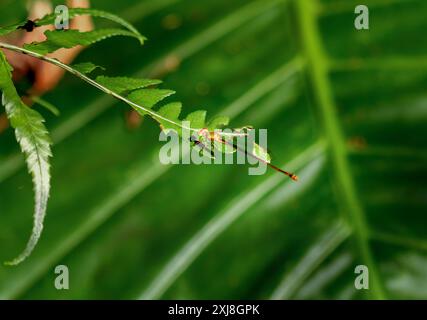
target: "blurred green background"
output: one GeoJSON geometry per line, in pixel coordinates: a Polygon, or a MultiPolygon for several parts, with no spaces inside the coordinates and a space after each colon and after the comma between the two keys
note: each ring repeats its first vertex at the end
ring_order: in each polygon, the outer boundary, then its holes
{"type": "MultiPolygon", "coordinates": [[[[92,7],[113,12],[134,23],[149,40],[142,48],[132,39],[111,39],[91,47],[78,57],[78,62],[91,61],[107,68],[107,74],[161,78],[165,87],[178,91],[169,101],[181,100],[187,113],[200,108],[208,109],[209,115],[224,114],[232,116],[232,128],[249,124],[269,130],[269,144],[274,162],[298,173],[301,181],[296,184],[273,171],[260,177],[247,176],[247,166],[163,166],[158,162],[159,128],[149,119],[144,119],[139,127],[130,129],[125,119],[129,109],[68,74],[54,92],[44,97],[60,108],[62,114],[58,119],[41,109],[54,140],[52,167],[52,192],[43,236],[34,253],[25,263],[15,268],[0,266],[0,299],[133,299],[137,298],[210,299],[379,299],[427,298],[427,125],[427,40],[427,2],[423,0],[369,0],[370,31],[357,31],[354,27],[354,8],[360,1],[346,0],[144,0],[92,0],[92,7]],[[61,264],[68,265],[70,272],[70,291],[59,291],[54,288],[54,267],[61,264]],[[355,290],[356,265],[369,265],[370,290],[355,290]]],[[[33,199],[31,177],[27,174],[12,131],[0,135],[0,262],[15,257],[24,247],[32,226],[33,199]]],[[[2,0],[1,5],[1,23],[14,22],[26,16],[21,2],[2,0]]],[[[97,26],[109,25],[97,19],[97,26]]]]}

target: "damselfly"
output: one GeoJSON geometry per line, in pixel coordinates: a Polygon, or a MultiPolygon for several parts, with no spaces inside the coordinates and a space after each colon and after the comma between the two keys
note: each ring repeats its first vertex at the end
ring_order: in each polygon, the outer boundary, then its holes
{"type": "MultiPolygon", "coordinates": [[[[262,158],[254,154],[239,146],[232,140],[233,142],[228,141],[222,137],[220,133],[216,132],[210,132],[207,128],[201,129],[198,133],[199,136],[204,137],[208,141],[213,142],[217,142],[228,146],[232,148],[236,151],[243,153],[246,157],[250,157],[260,162],[265,164],[274,170],[283,174],[295,181],[298,181],[298,176],[294,174],[287,171],[281,169],[262,158]]],[[[190,141],[202,149],[207,150],[214,159],[215,154],[212,148],[209,147],[198,139],[197,137],[191,135],[190,141]]],[[[238,133],[233,134],[227,133],[227,137],[240,136],[246,136],[248,133],[238,133]]]]}

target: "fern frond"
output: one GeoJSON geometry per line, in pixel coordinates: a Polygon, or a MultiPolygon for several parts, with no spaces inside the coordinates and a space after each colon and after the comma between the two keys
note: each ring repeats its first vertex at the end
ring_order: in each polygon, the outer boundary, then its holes
{"type": "Polygon", "coordinates": [[[46,128],[43,124],[44,120],[40,114],[23,103],[14,86],[12,79],[12,68],[8,63],[4,54],[0,50],[0,89],[2,92],[2,103],[5,107],[6,113],[11,124],[15,131],[16,138],[26,158],[28,169],[32,176],[33,180],[35,196],[35,201],[34,222],[31,236],[24,251],[16,258],[5,264],[12,265],[17,265],[26,259],[31,253],[35,247],[40,237],[46,212],[50,189],[50,169],[49,158],[51,154],[50,146],[51,142],[46,128]]]}
{"type": "MultiPolygon", "coordinates": [[[[93,17],[97,17],[106,19],[114,22],[119,24],[127,29],[134,34],[137,39],[138,39],[142,45],[146,39],[143,35],[141,35],[137,29],[129,23],[120,17],[111,13],[99,10],[87,8],[69,8],[69,17],[70,19],[80,15],[89,15],[93,17]]],[[[55,20],[57,16],[55,13],[51,13],[40,19],[35,21],[36,27],[54,24],[55,20]]]]}
{"type": "Polygon", "coordinates": [[[137,38],[135,34],[129,31],[121,29],[104,29],[82,32],[73,29],[71,30],[49,30],[44,33],[47,39],[42,42],[33,42],[33,43],[24,45],[24,48],[43,55],[54,52],[62,48],[72,48],[79,45],[87,46],[114,36],[125,36],[137,38]]]}
{"type": "MultiPolygon", "coordinates": [[[[71,19],[77,16],[82,15],[89,15],[93,17],[98,17],[107,19],[121,25],[125,28],[131,33],[133,37],[137,38],[142,45],[146,39],[136,28],[126,21],[118,16],[104,11],[94,9],[86,8],[69,8],[69,18],[71,19]]],[[[40,19],[33,21],[26,21],[8,26],[0,28],[0,36],[4,36],[20,29],[24,29],[29,22],[31,22],[33,28],[43,26],[50,25],[54,24],[57,17],[57,13],[50,13],[40,19]]]]}
{"type": "MultiPolygon", "coordinates": [[[[141,115],[147,115],[159,123],[161,130],[174,130],[182,137],[184,129],[190,131],[192,140],[196,144],[212,147],[224,153],[233,153],[239,150],[257,160],[268,164],[274,169],[283,173],[295,180],[296,176],[280,169],[269,163],[271,159],[267,151],[256,143],[250,153],[239,147],[234,141],[234,137],[247,135],[246,129],[223,133],[214,131],[228,125],[229,117],[219,116],[207,121],[207,112],[203,110],[197,110],[181,118],[182,104],[178,102],[174,102],[158,107],[159,103],[176,92],[171,90],[151,88],[161,83],[161,80],[141,79],[122,77],[111,77],[103,75],[99,76],[94,79],[88,76],[97,68],[104,69],[88,62],[70,66],[46,55],[62,48],[71,48],[77,46],[87,46],[113,36],[127,36],[136,38],[142,43],[145,38],[131,25],[117,16],[101,11],[89,9],[70,9],[70,17],[85,14],[106,18],[120,24],[127,29],[103,29],[86,32],[81,32],[77,30],[63,30],[45,31],[46,41],[28,44],[22,48],[6,43],[0,42],[0,47],[31,56],[55,65],[76,76],[100,90],[129,105],[141,115]]],[[[4,55],[0,50],[0,88],[3,92],[3,103],[23,153],[25,154],[29,171],[33,177],[35,196],[35,207],[33,231],[27,246],[22,254],[8,264],[16,265],[23,261],[32,252],[41,234],[50,190],[49,158],[51,154],[49,137],[40,114],[23,103],[15,89],[11,76],[12,69],[6,60],[4,55]]],[[[33,27],[54,23],[56,15],[51,14],[34,22],[28,21],[24,24],[18,24],[4,28],[0,28],[0,35],[8,33],[20,28],[33,27]]],[[[56,108],[41,100],[42,105],[56,113],[56,108]]]]}

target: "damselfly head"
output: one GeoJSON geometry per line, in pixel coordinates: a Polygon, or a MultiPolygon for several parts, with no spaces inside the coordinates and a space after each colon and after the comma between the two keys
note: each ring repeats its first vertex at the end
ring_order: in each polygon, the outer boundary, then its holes
{"type": "Polygon", "coordinates": [[[294,175],[296,174],[291,174],[290,178],[294,181],[298,181],[299,180],[298,176],[294,175]]]}

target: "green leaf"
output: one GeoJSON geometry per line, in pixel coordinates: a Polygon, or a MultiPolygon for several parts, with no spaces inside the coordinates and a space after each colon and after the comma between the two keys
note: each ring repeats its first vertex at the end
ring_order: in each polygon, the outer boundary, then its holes
{"type": "Polygon", "coordinates": [[[229,117],[223,116],[218,116],[209,121],[208,126],[209,131],[213,131],[216,129],[220,129],[228,125],[230,120],[229,117]]]}
{"type": "Polygon", "coordinates": [[[182,110],[182,103],[178,102],[174,102],[161,107],[158,112],[160,115],[169,119],[178,121],[179,120],[179,116],[182,110]]]}
{"type": "Polygon", "coordinates": [[[98,66],[90,62],[84,62],[82,63],[77,64],[70,66],[74,69],[81,73],[85,74],[89,74],[93,72],[94,70],[98,69],[105,70],[105,68],[100,66],[98,66]]]}
{"type": "MultiPolygon", "coordinates": [[[[139,105],[150,109],[154,106],[159,102],[168,97],[176,93],[171,90],[157,89],[139,89],[130,93],[127,98],[131,101],[139,105]]],[[[140,111],[140,108],[135,110],[140,111]]]]}
{"type": "MultiPolygon", "coordinates": [[[[68,12],[70,19],[80,15],[89,15],[93,17],[98,17],[107,19],[117,23],[121,25],[127,29],[134,34],[137,39],[143,44],[146,38],[140,34],[138,30],[125,20],[118,16],[111,13],[99,10],[88,8],[69,8],[68,12]]],[[[37,26],[43,26],[47,25],[54,24],[55,20],[57,16],[55,13],[51,13],[42,18],[35,21],[37,26]]]]}
{"type": "Polygon", "coordinates": [[[135,37],[135,34],[129,31],[118,29],[103,29],[85,32],[81,32],[77,30],[72,29],[70,30],[47,30],[45,33],[47,40],[24,45],[25,50],[26,49],[43,55],[54,52],[62,48],[72,48],[79,45],[87,46],[114,36],[122,36],[135,37]]]}
{"type": "Polygon", "coordinates": [[[180,124],[182,122],[179,119],[182,109],[182,104],[179,102],[174,102],[163,106],[159,109],[158,113],[162,118],[157,119],[161,126],[161,129],[166,131],[171,130],[171,129],[176,131],[180,136],[182,132],[182,131],[180,127],[168,121],[165,121],[163,118],[167,118],[168,119],[180,124]]]}
{"type": "Polygon", "coordinates": [[[207,112],[204,110],[200,110],[190,113],[185,119],[185,121],[189,121],[191,126],[191,128],[198,129],[202,129],[206,127],[206,118],[207,112]]]}
{"type": "Polygon", "coordinates": [[[131,91],[138,89],[144,88],[162,83],[160,80],[142,79],[123,77],[115,77],[99,76],[94,80],[103,86],[114,92],[118,94],[122,94],[126,92],[131,91]]]}
{"type": "Polygon", "coordinates": [[[15,131],[16,138],[26,158],[28,169],[33,178],[35,198],[34,224],[31,236],[24,251],[17,257],[6,264],[11,265],[17,265],[24,261],[31,253],[35,247],[41,235],[48,202],[50,187],[50,169],[49,158],[51,154],[50,146],[51,142],[46,128],[43,124],[44,120],[39,113],[31,109],[24,104],[20,98],[16,90],[12,81],[12,69],[8,63],[4,54],[0,51],[0,89],[3,93],[2,98],[2,102],[5,108],[9,120],[15,131]]]}

